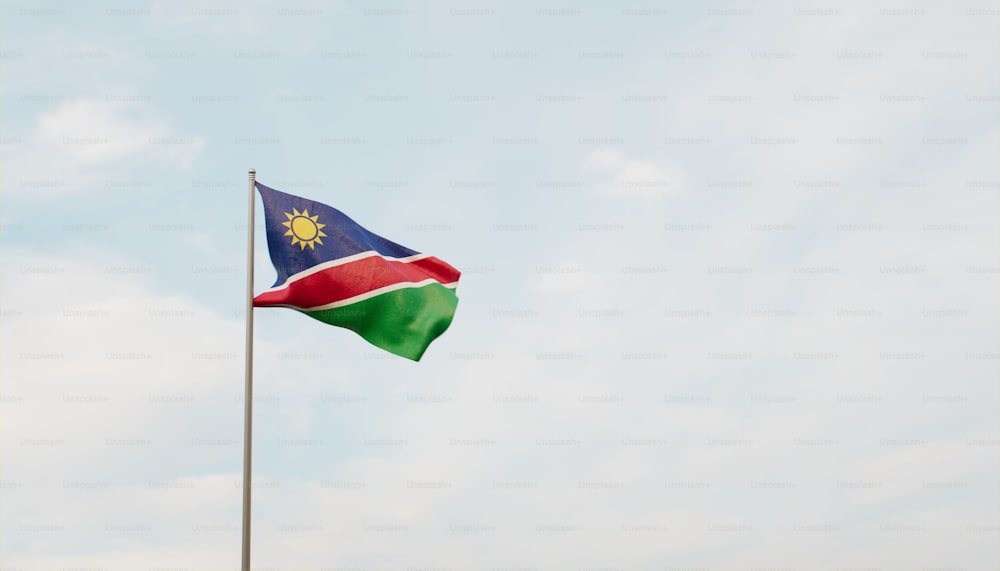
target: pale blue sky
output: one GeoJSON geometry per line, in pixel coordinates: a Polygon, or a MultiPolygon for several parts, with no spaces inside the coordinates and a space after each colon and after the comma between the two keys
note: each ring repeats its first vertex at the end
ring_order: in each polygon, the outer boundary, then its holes
{"type": "MultiPolygon", "coordinates": [[[[0,567],[16,569],[234,569],[239,557],[246,170],[254,166],[262,183],[338,207],[369,229],[463,269],[456,321],[417,364],[382,353],[354,335],[285,310],[257,310],[254,563],[262,569],[992,569],[998,565],[998,147],[997,10],[994,3],[562,3],[207,3],[187,1],[140,3],[5,2],[0,10],[0,337],[0,495],[0,567]]],[[[274,282],[263,235],[256,236],[256,290],[274,282]]]]}

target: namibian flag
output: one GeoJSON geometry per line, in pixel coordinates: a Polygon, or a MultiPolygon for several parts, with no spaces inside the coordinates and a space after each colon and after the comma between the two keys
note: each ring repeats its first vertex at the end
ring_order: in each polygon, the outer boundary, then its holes
{"type": "Polygon", "coordinates": [[[389,352],[418,361],[430,343],[450,326],[458,301],[455,291],[461,272],[438,258],[409,249],[370,232],[338,210],[324,204],[281,192],[256,182],[263,201],[267,240],[271,259],[278,275],[274,286],[254,297],[254,307],[286,307],[298,310],[325,323],[353,330],[371,343],[389,352]]]}

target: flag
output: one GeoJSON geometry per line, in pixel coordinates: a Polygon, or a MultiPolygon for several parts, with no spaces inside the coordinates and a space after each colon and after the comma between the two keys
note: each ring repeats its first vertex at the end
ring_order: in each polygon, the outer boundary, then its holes
{"type": "Polygon", "coordinates": [[[266,235],[270,257],[277,273],[276,284],[254,298],[254,307],[285,307],[295,309],[323,322],[352,330],[372,344],[397,355],[418,361],[430,343],[450,326],[458,301],[455,291],[461,272],[436,257],[414,251],[368,231],[340,211],[324,204],[278,191],[256,182],[264,207],[266,235]]]}

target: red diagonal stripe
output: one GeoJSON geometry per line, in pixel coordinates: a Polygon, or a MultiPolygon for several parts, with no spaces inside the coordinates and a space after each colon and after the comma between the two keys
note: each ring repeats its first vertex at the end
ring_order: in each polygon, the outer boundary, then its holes
{"type": "Polygon", "coordinates": [[[387,260],[379,256],[373,256],[346,264],[329,268],[288,283],[287,287],[274,291],[266,291],[255,297],[254,306],[289,305],[302,308],[310,308],[336,302],[380,288],[402,282],[417,282],[431,278],[447,285],[458,280],[461,272],[434,256],[407,263],[387,260]]]}

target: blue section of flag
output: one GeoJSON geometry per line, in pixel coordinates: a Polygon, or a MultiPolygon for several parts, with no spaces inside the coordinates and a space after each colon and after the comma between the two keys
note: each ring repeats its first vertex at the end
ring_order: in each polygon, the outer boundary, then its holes
{"type": "Polygon", "coordinates": [[[374,251],[385,256],[396,257],[408,257],[419,253],[368,231],[339,210],[318,202],[289,194],[270,188],[258,182],[255,186],[263,199],[266,234],[270,257],[278,275],[274,287],[282,284],[291,276],[316,265],[364,252],[374,251]],[[323,242],[303,247],[299,244],[292,245],[292,237],[285,235],[290,229],[282,224],[288,221],[286,213],[293,214],[293,210],[300,212],[308,211],[310,217],[318,216],[317,222],[325,225],[321,231],[327,235],[319,239],[323,242]]]}

